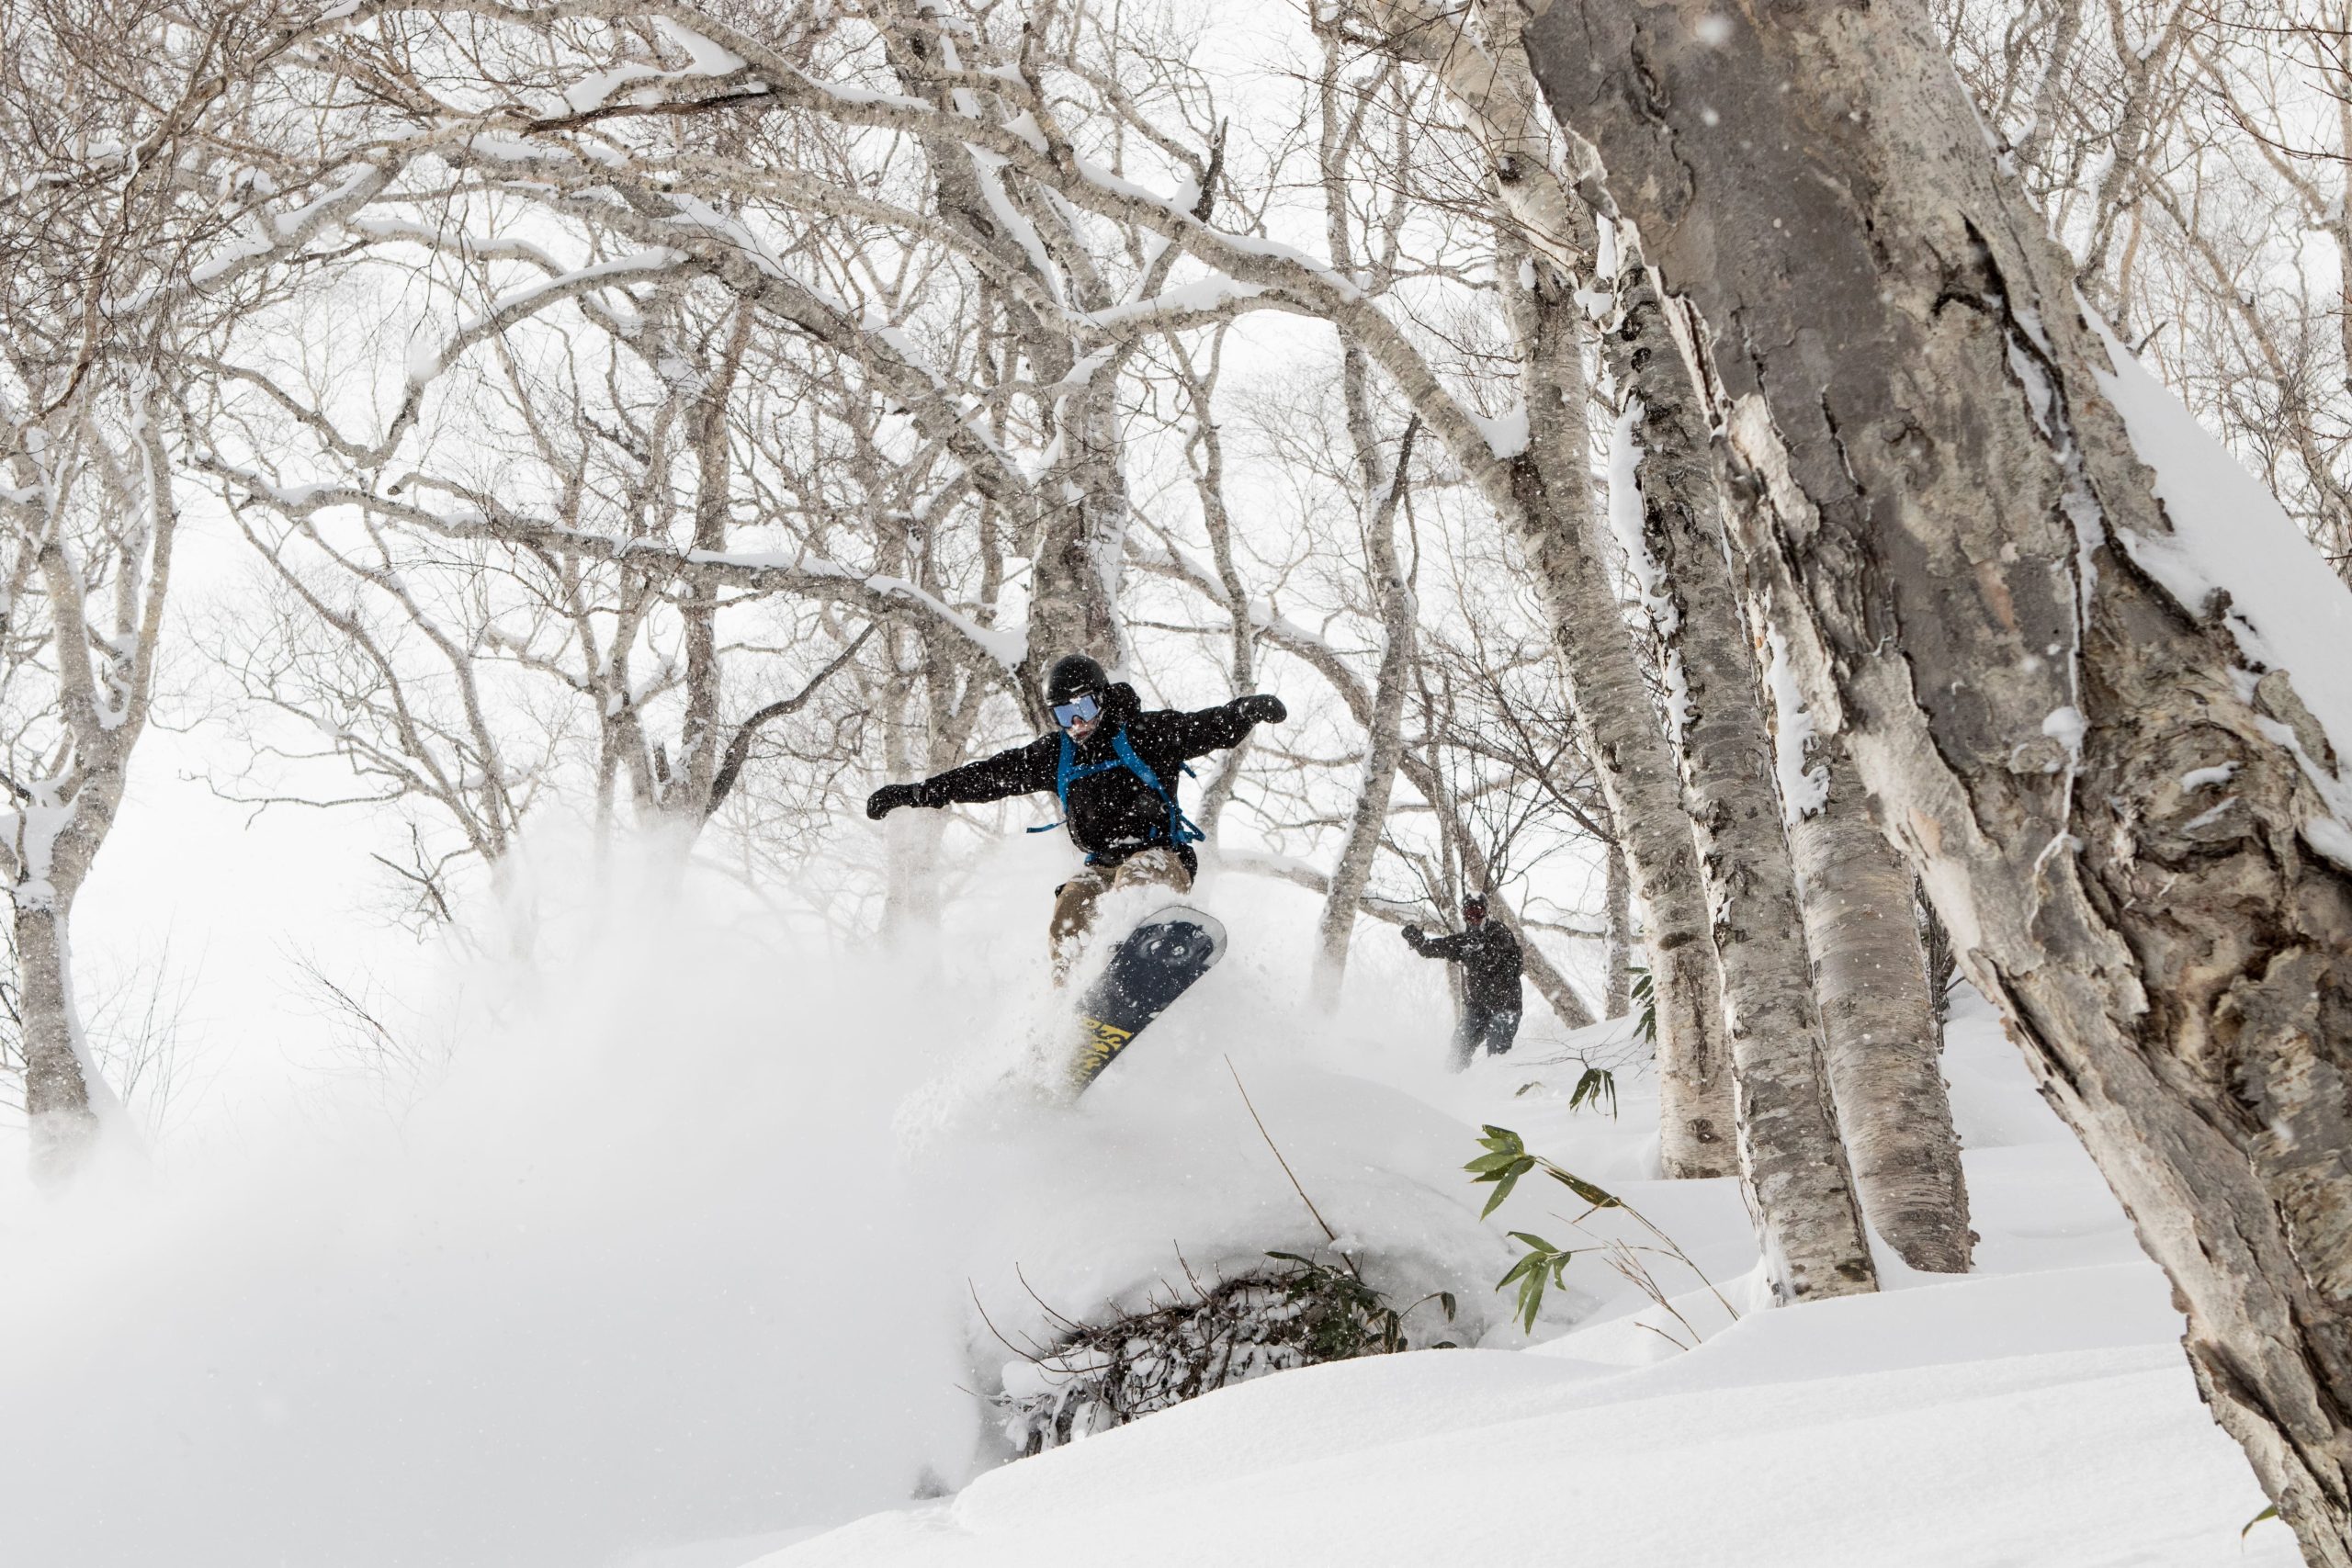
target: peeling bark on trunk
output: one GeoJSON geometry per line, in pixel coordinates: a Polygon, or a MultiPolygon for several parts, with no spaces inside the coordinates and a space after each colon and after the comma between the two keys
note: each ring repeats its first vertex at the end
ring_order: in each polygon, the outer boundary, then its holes
{"type": "Polygon", "coordinates": [[[1829,1077],[1862,1211],[1871,1224],[1914,1269],[1964,1274],[1971,1265],[1973,1243],[1966,1189],[1940,1057],[1941,1038],[1929,992],[1924,953],[1914,911],[1912,873],[1867,816],[1860,777],[1833,737],[1814,753],[1828,770],[1828,796],[1822,808],[1792,823],[1789,835],[1802,885],[1802,907],[1826,1037],[1829,1077]]]}
{"type": "Polygon", "coordinates": [[[1601,336],[1602,361],[1629,403],[1618,438],[1634,443],[1634,462],[1640,517],[1620,519],[1664,664],[1660,674],[1674,716],[1685,807],[1695,834],[1711,903],[1735,1078],[1743,1168],[1779,1299],[1793,1302],[1874,1291],[1878,1282],[1830,1089],[1823,1028],[1774,769],[1772,738],[1729,563],[1705,418],[1645,268],[1634,251],[1614,278],[1618,321],[1601,336]]]}
{"type": "Polygon", "coordinates": [[[1740,523],[1817,726],[1842,734],[1882,816],[1925,881],[1976,986],[1998,1005],[2053,1103],[2080,1134],[2188,1312],[2189,1358],[2216,1416],[2241,1442],[2312,1563],[2352,1568],[2352,875],[2309,847],[2341,829],[2322,787],[2338,761],[2279,671],[2255,679],[2216,604],[2185,604],[2136,564],[2131,550],[2173,530],[2098,377],[2109,352],[2075,304],[2071,265],[1999,170],[1922,7],[1905,1],[1776,9],[1768,27],[1710,0],[1560,0],[1529,28],[1528,47],[1554,111],[1597,146],[1618,205],[1638,221],[1652,262],[1708,324],[1733,463],[1759,502],[1740,523]],[[2228,764],[2230,795],[2220,804],[2183,776],[2228,764]]]}
{"type": "Polygon", "coordinates": [[[1722,994],[1697,847],[1682,807],[1673,751],[1658,727],[1607,566],[1596,548],[1587,474],[1584,381],[1577,337],[1581,313],[1564,289],[1541,277],[1532,291],[1506,279],[1505,294],[1518,346],[1530,424],[1529,451],[1512,468],[1515,504],[1509,509],[1552,613],[1554,634],[1570,684],[1581,745],[1594,767],[1639,895],[1646,910],[1658,1032],[1662,1168],[1669,1178],[1728,1176],[1736,1168],[1732,1072],[1724,1037],[1722,994]]]}

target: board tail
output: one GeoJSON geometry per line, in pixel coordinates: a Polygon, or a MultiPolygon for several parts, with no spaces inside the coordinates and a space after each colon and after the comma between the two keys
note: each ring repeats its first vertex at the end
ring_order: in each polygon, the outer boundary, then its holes
{"type": "Polygon", "coordinates": [[[1162,908],[1143,920],[1116,945],[1103,971],[1078,1001],[1069,1077],[1072,1095],[1082,1091],[1153,1021],[1219,960],[1227,942],[1224,926],[1213,917],[1185,905],[1162,908]]]}

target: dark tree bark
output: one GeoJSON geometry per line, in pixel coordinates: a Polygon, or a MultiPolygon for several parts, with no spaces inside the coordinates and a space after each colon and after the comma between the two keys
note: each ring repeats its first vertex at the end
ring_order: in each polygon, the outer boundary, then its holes
{"type": "Polygon", "coordinates": [[[1757,499],[1740,525],[1817,726],[1842,734],[1886,829],[1921,874],[1974,983],[2000,1007],[2052,1101],[2081,1134],[2188,1313],[2190,1358],[2217,1417],[2240,1439],[2312,1562],[2352,1568],[2352,875],[2312,849],[2341,830],[2321,789],[2336,761],[2281,671],[2254,679],[2216,604],[2185,604],[2136,565],[2132,549],[2173,529],[2100,380],[2109,351],[2077,308],[2069,262],[2001,172],[1922,7],[1909,0],[1739,8],[1702,0],[1559,0],[1530,25],[1526,43],[1555,115],[1597,147],[1617,205],[1639,224],[1651,263],[1705,323],[1733,472],[1757,499]],[[2228,765],[2226,802],[2183,782],[2228,765]]]}

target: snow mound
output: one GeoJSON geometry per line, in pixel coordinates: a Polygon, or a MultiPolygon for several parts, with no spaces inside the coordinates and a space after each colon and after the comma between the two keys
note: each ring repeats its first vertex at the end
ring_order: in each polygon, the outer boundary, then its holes
{"type": "MultiPolygon", "coordinates": [[[[1058,1318],[1090,1321],[1145,1310],[1193,1280],[1207,1286],[1263,1270],[1269,1251],[1351,1258],[1397,1309],[1467,1280],[1491,1281],[1509,1268],[1511,1249],[1496,1228],[1478,1222],[1479,1195],[1460,1168],[1476,1150],[1464,1126],[1388,1088],[1296,1063],[1257,1057],[1248,1066],[1158,1033],[1182,1030],[1174,1014],[1127,1054],[1075,1108],[1019,1108],[940,1135],[921,1148],[913,1179],[956,1234],[976,1307],[968,1331],[976,1364],[1001,1363],[1015,1352],[1000,1341],[1050,1343],[1058,1318]]],[[[1501,1309],[1465,1292],[1459,1335],[1475,1342],[1504,1329],[1501,1309]]]]}
{"type": "MultiPolygon", "coordinates": [[[[1734,1183],[1609,1179],[1713,1279],[1737,1319],[1690,1277],[1657,1269],[1682,1323],[1588,1253],[1569,1266],[1577,1321],[1525,1352],[1472,1349],[1414,1352],[1309,1368],[1244,1384],[979,1477],[953,1497],[872,1517],[759,1560],[762,1568],[964,1568],[1101,1560],[1148,1568],[1207,1562],[1345,1562],[1367,1568],[1527,1559],[1558,1550],[1590,1562],[1738,1562],[1757,1568],[1893,1562],[1929,1568],[2201,1568],[2215,1562],[2287,1568],[2300,1560],[2282,1526],[2238,1534],[2265,1504],[2241,1453],[2204,1411],[2179,1346],[2183,1322],[2094,1168],[2038,1099],[1989,1009],[1963,992],[1947,1042],[1977,1231],[1978,1273],[1957,1280],[1891,1269],[1882,1294],[1754,1311],[1756,1248],[1734,1183]],[[1657,1329],[1697,1331],[1696,1348],[1677,1352],[1657,1329]]],[[[1534,1058],[1486,1064],[1434,1091],[1465,1119],[1515,1125],[1532,1147],[1588,1176],[1632,1160],[1649,1095],[1629,1078],[1623,1122],[1565,1112],[1566,1070],[1598,1034],[1550,1067],[1534,1058]]],[[[1567,1241],[1571,1221],[1601,1236],[1620,1223],[1525,1183],[1493,1221],[1567,1241]]]]}
{"type": "Polygon", "coordinates": [[[984,1477],[956,1498],[866,1521],[763,1560],[763,1568],[893,1568],[1103,1560],[1138,1565],[1227,1561],[1417,1564],[1518,1560],[1528,1551],[1530,1508],[1551,1519],[1579,1562],[1705,1562],[1815,1568],[1826,1563],[2205,1565],[2228,1560],[2280,1568],[2297,1560],[2283,1530],[2265,1526],[2239,1556],[2238,1531],[2264,1505],[2240,1454],[2206,1416],[2182,1363],[2160,1276],[2147,1264],[1984,1279],[1752,1315],[1700,1350],[1649,1369],[1608,1372],[1543,1356],[1433,1351],[1315,1368],[1241,1387],[984,1477]]]}

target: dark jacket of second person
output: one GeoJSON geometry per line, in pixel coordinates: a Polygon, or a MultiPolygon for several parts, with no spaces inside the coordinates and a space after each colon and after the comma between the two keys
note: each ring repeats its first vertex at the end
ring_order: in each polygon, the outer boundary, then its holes
{"type": "Polygon", "coordinates": [[[1449,936],[1431,938],[1414,930],[1408,932],[1408,941],[1422,956],[1458,962],[1463,965],[1465,1001],[1473,1008],[1487,1011],[1518,1011],[1521,1004],[1521,983],[1523,964],[1520,947],[1512,933],[1490,916],[1477,925],[1449,936]]]}
{"type": "MultiPolygon", "coordinates": [[[[1132,685],[1118,682],[1105,694],[1102,721],[1085,741],[1073,743],[1079,766],[1114,760],[1114,735],[1123,727],[1134,750],[1173,798],[1187,761],[1238,744],[1253,726],[1229,704],[1196,711],[1143,710],[1132,685]]],[[[1096,864],[1114,865],[1148,847],[1173,848],[1190,871],[1198,872],[1193,848],[1170,843],[1170,806],[1130,769],[1119,765],[1072,783],[1068,797],[1068,826],[1072,840],[1096,864]]],[[[1056,789],[1063,736],[1056,731],[1016,748],[947,771],[923,782],[919,805],[977,803],[1056,789]]]]}

